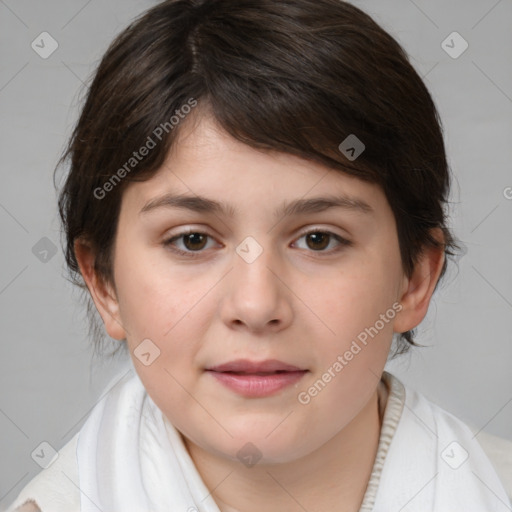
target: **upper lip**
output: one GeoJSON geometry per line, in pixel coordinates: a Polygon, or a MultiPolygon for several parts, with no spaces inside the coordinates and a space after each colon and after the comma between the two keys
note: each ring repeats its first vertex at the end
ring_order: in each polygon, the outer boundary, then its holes
{"type": "Polygon", "coordinates": [[[267,360],[258,362],[245,359],[238,359],[222,364],[206,368],[206,370],[221,372],[261,373],[263,372],[270,373],[280,371],[305,371],[304,369],[283,362],[275,359],[267,360]]]}

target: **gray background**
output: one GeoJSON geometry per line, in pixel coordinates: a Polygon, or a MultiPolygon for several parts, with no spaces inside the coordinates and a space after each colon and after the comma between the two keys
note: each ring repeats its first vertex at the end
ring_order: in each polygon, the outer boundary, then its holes
{"type": "MultiPolygon", "coordinates": [[[[0,509],[5,508],[29,480],[41,470],[30,455],[43,440],[58,450],[77,432],[104,389],[123,363],[93,358],[84,315],[77,293],[65,279],[52,172],[78,114],[79,91],[113,37],[136,15],[156,3],[148,1],[48,0],[0,0],[1,73],[0,77],[1,143],[0,227],[1,231],[0,278],[1,352],[0,363],[0,509]],[[48,31],[60,46],[48,59],[42,59],[30,46],[42,31],[48,31]],[[46,261],[41,261],[46,247],[46,261]]],[[[456,178],[452,194],[451,219],[456,235],[466,244],[467,252],[446,276],[419,331],[418,341],[428,346],[389,365],[402,380],[475,427],[512,440],[512,272],[512,187],[512,95],[512,0],[414,0],[364,0],[355,3],[369,13],[402,43],[435,98],[443,121],[450,162],[456,178]],[[444,51],[440,43],[455,30],[470,44],[467,50],[455,60],[444,51]]]]}

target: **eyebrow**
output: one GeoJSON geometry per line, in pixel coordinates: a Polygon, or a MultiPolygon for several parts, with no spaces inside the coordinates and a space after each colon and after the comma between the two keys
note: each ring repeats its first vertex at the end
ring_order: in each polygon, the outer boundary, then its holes
{"type": "MultiPolygon", "coordinates": [[[[340,208],[365,214],[374,213],[373,208],[367,203],[359,198],[347,195],[343,195],[337,196],[330,195],[326,196],[318,197],[307,199],[300,199],[287,203],[283,203],[274,213],[275,217],[299,215],[322,212],[332,208],[340,208]]],[[[236,213],[236,209],[231,205],[224,202],[220,202],[201,196],[190,196],[182,194],[175,194],[169,193],[153,199],[146,203],[141,210],[140,214],[146,213],[161,208],[179,208],[201,213],[211,213],[230,217],[234,217],[236,213]]]]}

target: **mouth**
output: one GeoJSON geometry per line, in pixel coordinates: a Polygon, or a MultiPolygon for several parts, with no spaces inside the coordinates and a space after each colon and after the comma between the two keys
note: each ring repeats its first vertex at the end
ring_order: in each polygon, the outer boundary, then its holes
{"type": "Polygon", "coordinates": [[[237,360],[204,369],[209,373],[219,382],[232,391],[246,397],[263,397],[272,395],[293,384],[298,382],[309,370],[305,369],[276,360],[268,360],[260,362],[256,362],[247,360],[237,360]]]}

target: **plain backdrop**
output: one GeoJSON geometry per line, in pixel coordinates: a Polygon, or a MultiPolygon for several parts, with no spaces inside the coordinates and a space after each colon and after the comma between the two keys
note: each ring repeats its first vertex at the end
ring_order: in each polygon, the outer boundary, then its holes
{"type": "MultiPolygon", "coordinates": [[[[0,509],[5,508],[29,480],[42,469],[30,455],[45,441],[58,450],[77,432],[108,383],[123,364],[121,360],[111,362],[93,358],[84,311],[65,275],[52,173],[78,114],[80,92],[112,38],[135,16],[156,3],[148,0],[45,0],[0,0],[0,82],[1,142],[0,221],[1,236],[0,275],[1,354],[0,359],[0,509]],[[59,47],[45,60],[30,45],[47,31],[59,47]]],[[[426,345],[388,366],[399,378],[468,423],[493,434],[512,439],[512,175],[512,2],[508,0],[363,0],[354,3],[370,14],[402,43],[435,99],[443,122],[451,167],[456,178],[451,197],[451,225],[467,249],[456,265],[452,265],[419,330],[418,342],[426,345]]]]}

